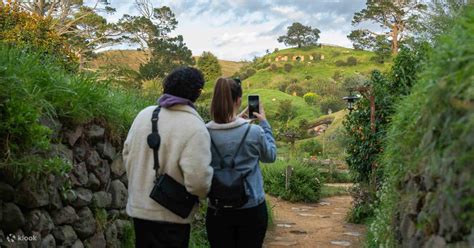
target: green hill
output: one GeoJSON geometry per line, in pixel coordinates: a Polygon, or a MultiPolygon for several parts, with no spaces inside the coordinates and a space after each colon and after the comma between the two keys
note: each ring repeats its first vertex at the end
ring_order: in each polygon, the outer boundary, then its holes
{"type": "Polygon", "coordinates": [[[347,48],[324,45],[320,47],[304,48],[300,49],[296,48],[285,49],[267,55],[259,59],[256,64],[257,69],[255,74],[245,80],[246,85],[252,88],[278,88],[280,83],[292,79],[303,85],[309,85],[314,84],[321,80],[327,80],[333,78],[336,73],[343,77],[346,77],[356,73],[366,74],[375,69],[386,71],[389,67],[388,63],[383,64],[377,63],[370,59],[376,55],[372,52],[356,50],[347,48]],[[345,63],[350,56],[356,59],[356,64],[351,66],[347,65],[337,66],[336,63],[345,63]],[[285,69],[285,64],[290,64],[292,68],[288,73],[285,69]],[[299,61],[292,58],[300,57],[299,61]],[[286,55],[287,61],[282,60],[286,55]]]}
{"type": "Polygon", "coordinates": [[[277,90],[267,89],[252,89],[244,92],[242,105],[245,106],[247,105],[247,96],[250,94],[258,94],[263,105],[264,105],[266,114],[269,119],[271,119],[275,117],[278,111],[279,103],[284,100],[290,100],[292,105],[296,112],[297,117],[291,120],[289,124],[298,124],[299,120],[305,119],[309,121],[314,120],[321,115],[319,110],[316,106],[311,107],[307,104],[305,102],[302,97],[293,96],[277,90]]]}

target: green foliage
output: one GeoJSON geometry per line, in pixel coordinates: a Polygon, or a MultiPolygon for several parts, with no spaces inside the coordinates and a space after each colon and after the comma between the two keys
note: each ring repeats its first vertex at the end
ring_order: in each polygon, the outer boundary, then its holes
{"type": "Polygon", "coordinates": [[[292,104],[292,101],[288,99],[286,100],[279,101],[278,106],[276,117],[278,120],[286,122],[287,121],[295,117],[296,113],[296,111],[292,104]]]}
{"type": "Polygon", "coordinates": [[[317,95],[317,94],[310,92],[309,92],[305,94],[304,93],[303,98],[308,105],[314,105],[320,100],[320,96],[317,95]]]}
{"type": "Polygon", "coordinates": [[[383,36],[377,36],[375,39],[375,47],[374,51],[376,56],[375,55],[372,59],[378,63],[382,64],[388,60],[391,56],[392,52],[392,50],[390,42],[383,36]]]}
{"type": "Polygon", "coordinates": [[[223,74],[222,73],[221,67],[217,58],[217,57],[210,52],[203,52],[199,59],[198,58],[197,66],[202,72],[204,76],[205,81],[214,81],[223,74]]]}
{"type": "Polygon", "coordinates": [[[366,1],[366,7],[360,11],[355,13],[352,22],[353,26],[367,21],[371,21],[381,27],[383,31],[379,33],[365,29],[360,29],[354,30],[347,36],[353,43],[355,49],[378,49],[382,43],[378,41],[379,39],[388,42],[388,36],[391,35],[391,40],[389,46],[393,55],[398,52],[399,43],[403,42],[403,38],[413,34],[409,33],[413,31],[420,21],[421,17],[419,13],[426,9],[426,5],[418,2],[419,1],[366,1]]]}
{"type": "Polygon", "coordinates": [[[358,61],[356,57],[352,56],[351,56],[347,58],[346,63],[347,66],[353,66],[357,65],[358,61]]]}
{"type": "Polygon", "coordinates": [[[146,105],[146,100],[138,98],[136,94],[115,89],[103,84],[99,84],[91,75],[79,74],[73,75],[68,72],[53,58],[46,57],[41,53],[33,53],[6,45],[0,43],[0,86],[2,90],[0,94],[0,146],[2,151],[0,155],[1,167],[8,166],[25,173],[32,172],[38,173],[43,172],[47,173],[62,170],[68,166],[56,160],[47,158],[41,159],[44,152],[48,150],[52,131],[47,127],[40,124],[40,118],[54,120],[59,120],[66,126],[82,124],[97,120],[103,120],[107,122],[111,137],[123,137],[126,133],[137,112],[146,105]]]}
{"type": "Polygon", "coordinates": [[[319,104],[320,105],[320,109],[322,113],[328,113],[330,109],[332,112],[336,112],[345,108],[345,104],[342,100],[335,97],[326,97],[322,99],[319,104]]]}
{"type": "Polygon", "coordinates": [[[108,224],[107,219],[108,217],[107,212],[105,209],[101,208],[95,208],[94,211],[95,218],[98,231],[104,232],[105,231],[108,224]]]}
{"type": "Polygon", "coordinates": [[[300,97],[304,95],[304,89],[299,85],[295,83],[291,84],[286,88],[286,93],[287,93],[294,96],[300,96],[300,97]]]}
{"type": "Polygon", "coordinates": [[[0,41],[16,47],[34,51],[39,51],[47,55],[54,55],[55,59],[63,64],[65,68],[72,70],[77,69],[77,58],[70,48],[64,36],[62,36],[53,29],[55,24],[52,19],[39,16],[22,10],[18,4],[7,1],[6,3],[2,1],[0,4],[0,41]]]}
{"type": "Polygon", "coordinates": [[[207,208],[207,202],[205,201],[201,201],[199,205],[199,209],[197,213],[195,214],[194,219],[191,225],[191,230],[189,246],[191,248],[202,248],[209,247],[209,245],[205,223],[205,219],[207,208]]]}
{"type": "Polygon", "coordinates": [[[129,222],[128,224],[124,225],[123,230],[123,235],[121,239],[121,241],[122,247],[127,248],[135,248],[135,233],[134,229],[133,224],[129,222]]]}
{"type": "Polygon", "coordinates": [[[283,67],[285,71],[289,73],[289,71],[290,73],[293,67],[291,64],[287,63],[283,65],[285,66],[283,67]]]}
{"type": "Polygon", "coordinates": [[[298,149],[307,153],[310,155],[317,155],[322,152],[322,145],[315,139],[312,139],[305,141],[299,145],[298,149]]]}
{"type": "Polygon", "coordinates": [[[292,46],[297,45],[298,48],[316,45],[319,38],[320,30],[316,28],[312,28],[311,26],[305,26],[298,22],[296,22],[287,28],[287,35],[282,36],[278,37],[278,42],[283,43],[288,46],[292,46]]]}
{"type": "Polygon", "coordinates": [[[358,223],[356,224],[364,223],[370,219],[374,214],[374,205],[373,205],[375,198],[373,192],[367,189],[371,186],[365,183],[360,183],[355,185],[350,189],[350,193],[353,199],[351,211],[347,216],[347,220],[352,223],[358,223]]]}
{"type": "Polygon", "coordinates": [[[319,200],[321,188],[320,176],[317,168],[313,166],[309,166],[297,161],[290,161],[288,162],[278,161],[273,164],[262,165],[262,172],[264,180],[264,187],[266,192],[271,195],[281,197],[282,199],[294,202],[314,202],[319,200]],[[289,164],[293,169],[291,173],[290,182],[288,190],[285,189],[285,177],[286,169],[289,164]]]}
{"type": "Polygon", "coordinates": [[[474,54],[474,44],[470,41],[474,40],[474,9],[470,6],[460,18],[449,33],[440,37],[431,53],[426,65],[409,96],[402,100],[397,107],[389,133],[385,151],[381,160],[386,180],[380,193],[380,202],[374,222],[370,225],[369,234],[372,240],[369,244],[373,247],[403,245],[406,240],[397,239],[392,230],[400,229],[400,223],[396,222],[394,216],[406,215],[410,210],[409,202],[426,199],[419,204],[412,220],[424,239],[426,234],[437,233],[450,245],[467,238],[474,225],[474,183],[472,162],[474,158],[472,138],[474,127],[474,109],[472,103],[474,99],[474,86],[472,82],[474,75],[474,64],[472,58],[474,54]],[[425,188],[419,187],[408,189],[405,182],[412,184],[416,177],[422,178],[425,188]],[[448,229],[445,222],[439,223],[445,216],[450,216],[448,229]],[[429,185],[430,181],[437,182],[429,185]]]}
{"type": "Polygon", "coordinates": [[[348,156],[346,160],[349,167],[354,173],[355,181],[368,183],[372,172],[372,165],[376,160],[378,155],[382,150],[382,145],[380,141],[385,135],[387,125],[389,121],[388,116],[391,110],[392,101],[387,91],[389,83],[387,79],[376,70],[372,75],[371,79],[366,86],[372,88],[372,91],[375,96],[375,106],[377,106],[375,114],[375,125],[376,129],[374,133],[371,128],[370,117],[370,100],[364,97],[356,103],[356,110],[349,114],[344,122],[347,134],[347,145],[348,156]]]}
{"type": "Polygon", "coordinates": [[[335,196],[348,195],[349,195],[349,192],[347,188],[343,187],[337,187],[322,185],[321,190],[321,198],[326,198],[335,196]]]}
{"type": "Polygon", "coordinates": [[[155,39],[151,42],[149,47],[152,51],[152,55],[148,62],[144,64],[141,64],[139,69],[141,77],[144,79],[148,79],[163,78],[168,74],[174,69],[180,66],[189,65],[194,65],[194,59],[191,51],[186,45],[183,40],[183,38],[180,34],[179,36],[172,38],[155,39]]]}

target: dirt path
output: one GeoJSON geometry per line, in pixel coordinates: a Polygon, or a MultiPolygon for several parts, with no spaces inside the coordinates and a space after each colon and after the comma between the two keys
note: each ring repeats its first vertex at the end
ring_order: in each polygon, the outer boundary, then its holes
{"type": "Polygon", "coordinates": [[[272,197],[268,198],[273,207],[275,227],[267,232],[267,236],[264,245],[265,248],[282,247],[317,248],[336,247],[362,247],[363,236],[366,228],[362,225],[349,224],[345,220],[346,213],[349,211],[352,199],[350,196],[337,196],[323,199],[318,203],[311,204],[297,203],[292,203],[272,197]]]}

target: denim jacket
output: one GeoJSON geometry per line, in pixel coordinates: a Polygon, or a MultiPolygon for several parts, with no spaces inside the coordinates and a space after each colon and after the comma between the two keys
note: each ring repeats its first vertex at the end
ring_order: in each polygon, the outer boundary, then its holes
{"type": "MultiPolygon", "coordinates": [[[[246,180],[249,200],[242,208],[248,208],[255,207],[262,203],[265,199],[265,195],[263,187],[263,177],[259,165],[259,161],[266,163],[271,163],[275,161],[276,157],[276,147],[271,128],[268,121],[259,122],[261,126],[250,124],[241,117],[232,122],[223,124],[219,124],[212,121],[206,124],[210,134],[211,138],[221,154],[224,158],[226,164],[231,164],[230,161],[236,151],[241,140],[248,126],[252,125],[245,140],[235,158],[235,169],[247,175],[246,180]]],[[[212,150],[212,160],[211,165],[214,169],[219,167],[219,158],[213,147],[212,150]]]]}

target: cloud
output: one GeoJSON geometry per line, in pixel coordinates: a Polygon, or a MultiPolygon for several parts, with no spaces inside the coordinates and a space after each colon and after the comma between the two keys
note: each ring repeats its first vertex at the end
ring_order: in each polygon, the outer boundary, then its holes
{"type": "MultiPolygon", "coordinates": [[[[244,59],[251,59],[254,55],[263,55],[266,49],[283,48],[283,44],[277,42],[278,36],[286,34],[286,28],[294,22],[298,22],[318,28],[321,32],[321,42],[350,47],[351,43],[346,37],[353,28],[351,22],[354,13],[364,8],[366,0],[160,0],[159,5],[168,5],[175,14],[178,21],[178,27],[173,34],[182,34],[187,45],[196,55],[206,51],[211,51],[220,58],[237,60],[244,59]]],[[[112,17],[108,17],[109,20],[117,20],[124,14],[137,14],[132,0],[128,0],[126,5],[123,0],[111,0],[111,6],[117,8],[117,14],[112,17]]]]}

